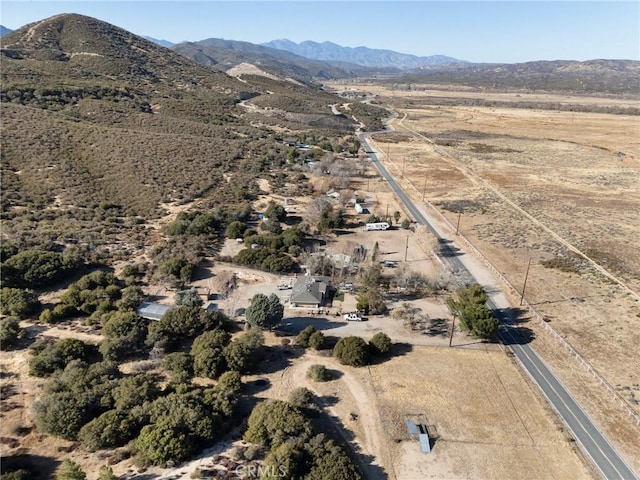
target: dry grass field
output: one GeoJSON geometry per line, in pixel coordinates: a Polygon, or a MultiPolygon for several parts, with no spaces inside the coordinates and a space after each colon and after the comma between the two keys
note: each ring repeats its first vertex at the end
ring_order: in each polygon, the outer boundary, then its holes
{"type": "Polygon", "coordinates": [[[516,479],[591,478],[591,474],[576,453],[575,447],[538,395],[517,371],[509,357],[491,347],[484,350],[473,350],[426,347],[414,347],[411,353],[372,367],[370,372],[358,371],[361,381],[373,383],[393,466],[392,478],[411,480],[434,478],[503,478],[516,479]],[[418,442],[409,440],[404,423],[406,414],[423,415],[431,434],[437,438],[430,454],[421,453],[418,442]]]}
{"type": "MultiPolygon", "coordinates": [[[[640,412],[640,375],[636,365],[640,354],[640,333],[637,328],[640,306],[636,295],[640,292],[640,127],[639,116],[517,108],[523,102],[590,106],[631,107],[638,104],[636,100],[531,94],[418,89],[407,93],[366,84],[348,87],[377,94],[380,102],[393,106],[398,115],[391,123],[394,133],[373,136],[384,163],[418,202],[424,194],[454,225],[460,220],[460,230],[520,292],[530,258],[526,298],[557,332],[575,348],[636,412],[640,412]],[[595,265],[569,250],[579,250],[634,292],[636,296],[598,271],[595,265]],[[499,100],[499,107],[469,105],[474,99],[499,100]],[[430,105],[430,98],[446,98],[452,105],[430,105]]],[[[640,456],[640,430],[631,417],[618,414],[620,404],[570,356],[552,336],[533,321],[528,324],[535,337],[534,344],[596,420],[620,446],[632,463],[640,456]]]]}
{"type": "Polygon", "coordinates": [[[387,478],[394,480],[414,480],[430,478],[448,478],[543,479],[566,478],[578,479],[595,478],[577,452],[575,445],[534,389],[520,374],[510,358],[497,347],[488,345],[484,348],[447,348],[414,346],[410,352],[371,367],[358,369],[342,366],[333,358],[309,351],[283,371],[274,374],[249,377],[250,382],[258,378],[267,379],[272,387],[260,394],[270,398],[286,399],[293,388],[303,386],[310,388],[327,408],[333,423],[366,463],[362,465],[370,479],[387,478]],[[430,431],[437,437],[431,454],[420,453],[418,442],[409,440],[404,424],[405,414],[423,414],[428,422],[430,431]],[[315,363],[324,364],[336,374],[337,379],[324,383],[316,383],[308,379],[305,374],[309,366],[315,363]]]}

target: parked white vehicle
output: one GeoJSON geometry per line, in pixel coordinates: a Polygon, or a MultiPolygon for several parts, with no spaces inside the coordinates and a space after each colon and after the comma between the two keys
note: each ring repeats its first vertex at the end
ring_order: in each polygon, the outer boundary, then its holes
{"type": "Polygon", "coordinates": [[[386,230],[390,228],[390,227],[389,223],[385,222],[377,222],[373,223],[367,223],[365,227],[366,232],[367,231],[378,230],[386,230]]]}
{"type": "Polygon", "coordinates": [[[348,313],[344,315],[344,320],[349,321],[362,321],[362,317],[355,313],[348,313]]]}

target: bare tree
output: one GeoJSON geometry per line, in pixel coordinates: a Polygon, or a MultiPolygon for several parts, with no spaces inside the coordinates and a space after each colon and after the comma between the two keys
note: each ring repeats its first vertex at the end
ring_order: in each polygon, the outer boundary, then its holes
{"type": "Polygon", "coordinates": [[[331,210],[332,210],[333,206],[332,202],[328,198],[324,197],[318,197],[311,201],[304,214],[304,218],[308,223],[312,225],[316,225],[322,218],[323,214],[331,210]]]}

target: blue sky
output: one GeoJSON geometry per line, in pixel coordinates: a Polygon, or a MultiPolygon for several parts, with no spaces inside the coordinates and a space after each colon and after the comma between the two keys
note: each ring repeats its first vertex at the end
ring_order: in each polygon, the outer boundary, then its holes
{"type": "Polygon", "coordinates": [[[98,18],[138,34],[175,42],[201,40],[214,37],[258,43],[285,38],[298,42],[305,40],[328,41],[351,47],[362,46],[381,48],[419,55],[441,54],[476,62],[500,62],[511,63],[538,60],[584,60],[600,58],[640,60],[640,2],[588,1],[545,2],[541,1],[381,1],[234,1],[224,2],[204,0],[189,2],[148,0],[144,1],[97,1],[65,2],[28,0],[2,1],[0,7],[0,24],[12,29],[60,13],[78,13],[98,18]]]}

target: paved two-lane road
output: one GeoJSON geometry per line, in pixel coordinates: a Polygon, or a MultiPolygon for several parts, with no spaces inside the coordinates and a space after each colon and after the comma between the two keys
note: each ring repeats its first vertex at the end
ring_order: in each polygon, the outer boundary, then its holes
{"type": "MultiPolygon", "coordinates": [[[[510,306],[502,292],[489,293],[488,305],[500,321],[499,335],[511,350],[570,430],[585,452],[591,459],[606,480],[638,480],[637,476],[619,455],[609,441],[598,429],[560,381],[527,343],[514,325],[509,314],[510,306]]],[[[456,249],[451,241],[443,236],[436,223],[430,222],[413,203],[378,159],[376,153],[369,153],[371,160],[381,175],[387,182],[417,223],[424,225],[436,236],[440,245],[439,255],[443,261],[447,263],[454,272],[466,273],[470,278],[475,278],[464,264],[461,256],[455,253],[456,249]]],[[[364,134],[360,134],[360,139],[367,152],[373,152],[364,134]]]]}

